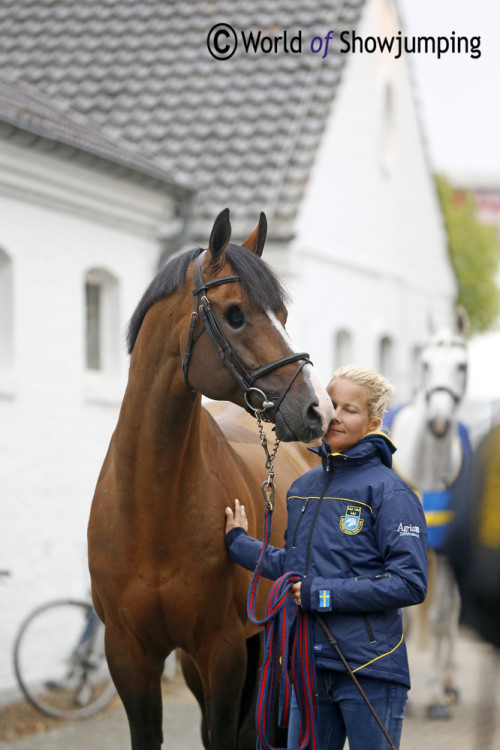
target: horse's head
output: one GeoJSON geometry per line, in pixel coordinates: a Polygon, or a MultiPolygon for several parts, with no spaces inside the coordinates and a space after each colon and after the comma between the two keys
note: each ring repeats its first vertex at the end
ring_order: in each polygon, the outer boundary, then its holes
{"type": "Polygon", "coordinates": [[[455,329],[444,328],[432,334],[422,351],[421,358],[423,393],[425,399],[428,428],[436,438],[444,438],[449,432],[451,426],[455,420],[456,410],[464,395],[467,381],[467,350],[465,338],[466,318],[464,311],[458,311],[455,323],[455,329]]]}
{"type": "Polygon", "coordinates": [[[324,434],[333,416],[333,408],[325,389],[316,376],[307,354],[295,352],[285,330],[286,317],[285,292],[271,269],[261,259],[267,228],[265,214],[261,214],[258,226],[240,246],[230,243],[231,232],[229,210],[225,208],[215,221],[207,250],[192,262],[192,287],[194,306],[190,324],[186,319],[183,366],[186,387],[217,400],[231,400],[253,413],[257,412],[276,425],[276,434],[281,440],[311,442],[324,434]]]}

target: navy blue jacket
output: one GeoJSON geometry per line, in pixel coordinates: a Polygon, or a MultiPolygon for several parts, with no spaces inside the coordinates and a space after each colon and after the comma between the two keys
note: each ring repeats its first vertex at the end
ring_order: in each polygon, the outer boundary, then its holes
{"type": "MultiPolygon", "coordinates": [[[[321,456],[321,465],[305,473],[292,484],[287,495],[288,522],[284,548],[268,547],[263,558],[262,576],[275,580],[286,572],[293,571],[304,576],[301,588],[302,607],[307,611],[322,613],[351,668],[358,674],[410,685],[406,648],[403,637],[401,607],[421,603],[425,597],[427,584],[427,554],[425,517],[418,497],[391,469],[394,446],[384,433],[371,433],[343,454],[331,454],[326,443],[314,450],[321,456]]],[[[251,570],[255,568],[262,546],[261,542],[248,536],[242,528],[230,530],[226,537],[226,543],[232,560],[251,570]]],[[[319,626],[315,622],[314,649],[317,667],[342,671],[344,667],[319,626]]],[[[286,606],[294,608],[296,604],[290,599],[286,606]]]]}

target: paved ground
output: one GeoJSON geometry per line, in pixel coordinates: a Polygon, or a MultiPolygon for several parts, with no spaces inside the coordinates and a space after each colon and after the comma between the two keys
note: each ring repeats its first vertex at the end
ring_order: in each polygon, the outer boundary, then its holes
{"type": "Polygon", "coordinates": [[[410,644],[409,652],[412,681],[402,739],[401,750],[500,750],[500,661],[491,648],[471,637],[464,634],[460,640],[457,658],[457,662],[460,666],[457,672],[457,679],[460,691],[460,701],[452,708],[452,718],[448,720],[430,720],[426,718],[426,678],[430,654],[426,651],[419,651],[410,644]]]}
{"type": "MultiPolygon", "coordinates": [[[[459,648],[461,701],[455,708],[452,719],[432,722],[425,718],[426,693],[425,678],[429,654],[410,649],[413,686],[408,716],[405,721],[401,750],[492,750],[500,750],[500,677],[490,648],[465,635],[461,639],[459,648]],[[484,714],[489,705],[498,718],[496,733],[491,733],[491,720],[484,714]],[[484,713],[478,715],[478,705],[484,713]]],[[[0,742],[0,750],[86,750],[90,747],[100,750],[129,750],[128,729],[123,709],[118,705],[100,715],[82,722],[63,725],[49,731],[35,733],[16,741],[0,742]]],[[[199,712],[194,700],[183,684],[181,677],[177,676],[165,687],[164,716],[165,750],[203,750],[199,735],[199,712]]]]}

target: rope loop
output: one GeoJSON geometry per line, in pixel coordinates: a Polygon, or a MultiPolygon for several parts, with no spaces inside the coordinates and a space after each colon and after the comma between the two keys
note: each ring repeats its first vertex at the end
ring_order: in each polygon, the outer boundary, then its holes
{"type": "Polygon", "coordinates": [[[271,747],[270,740],[279,667],[281,663],[281,682],[279,696],[279,726],[286,726],[288,722],[291,690],[290,685],[289,668],[301,711],[300,750],[319,750],[315,700],[316,693],[314,664],[312,659],[313,621],[300,607],[296,607],[289,626],[287,619],[286,605],[291,587],[303,577],[293,572],[288,572],[273,583],[267,602],[264,619],[260,620],[256,617],[255,606],[258,584],[264,555],[270,541],[275,492],[274,479],[274,466],[280,441],[277,437],[270,453],[264,427],[262,426],[262,409],[255,412],[260,441],[265,453],[268,476],[261,486],[265,504],[263,543],[259,558],[251,580],[247,602],[247,615],[254,624],[264,626],[264,655],[258,692],[256,713],[257,741],[256,750],[286,750],[271,747]],[[290,644],[290,635],[293,631],[293,635],[290,644]]]}
{"type": "Polygon", "coordinates": [[[264,654],[258,693],[256,711],[257,743],[256,750],[277,750],[270,743],[279,667],[281,663],[281,682],[279,694],[279,725],[285,727],[288,723],[291,691],[289,668],[301,713],[301,730],[299,750],[319,750],[315,698],[316,693],[314,664],[312,659],[313,621],[298,605],[294,610],[291,621],[286,609],[290,588],[297,582],[302,581],[302,576],[293,572],[286,573],[273,583],[267,602],[264,618],[258,620],[255,610],[256,597],[263,557],[270,540],[272,519],[272,510],[266,508],[264,519],[264,538],[261,552],[250,585],[247,603],[247,613],[250,620],[255,624],[264,626],[264,654]]]}

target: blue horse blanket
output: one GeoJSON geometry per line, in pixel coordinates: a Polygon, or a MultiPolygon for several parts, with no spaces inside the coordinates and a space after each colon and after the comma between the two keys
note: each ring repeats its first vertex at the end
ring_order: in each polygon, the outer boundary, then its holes
{"type": "MultiPolygon", "coordinates": [[[[458,471],[446,488],[422,492],[418,486],[411,486],[421,499],[427,523],[428,537],[428,547],[437,551],[443,551],[447,535],[454,517],[454,508],[457,497],[468,491],[467,484],[471,482],[472,460],[472,450],[467,427],[459,421],[457,425],[461,448],[461,461],[458,471]]],[[[395,418],[398,413],[406,404],[402,404],[384,414],[384,427],[390,432],[395,418]]]]}

